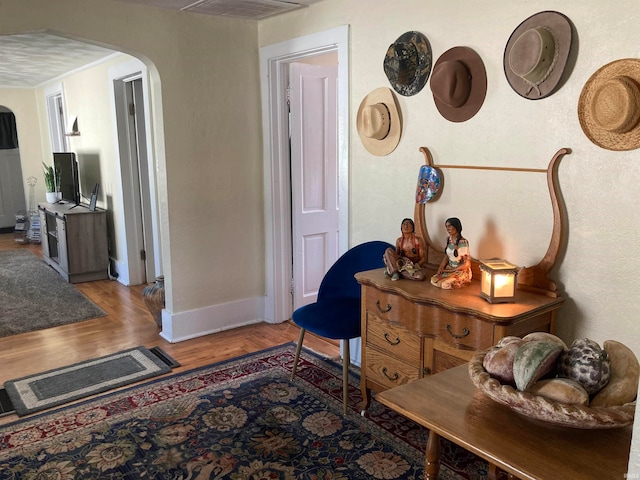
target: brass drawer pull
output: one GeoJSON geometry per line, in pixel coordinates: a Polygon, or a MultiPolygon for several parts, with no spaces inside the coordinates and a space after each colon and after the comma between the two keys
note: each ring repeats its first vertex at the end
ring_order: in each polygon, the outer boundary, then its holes
{"type": "Polygon", "coordinates": [[[470,330],[468,328],[464,327],[461,334],[456,334],[452,332],[450,324],[447,324],[446,327],[448,333],[453,337],[459,339],[459,338],[463,338],[469,335],[470,334],[470,330]]]}
{"type": "Polygon", "coordinates": [[[399,344],[400,342],[400,341],[399,337],[396,337],[395,340],[391,341],[389,335],[386,331],[384,334],[385,341],[386,340],[389,344],[394,346],[399,344]]]}
{"type": "Polygon", "coordinates": [[[384,367],[382,368],[382,372],[389,380],[394,381],[398,380],[399,376],[397,372],[392,376],[391,376],[387,373],[387,369],[388,368],[384,367]]]}
{"type": "Polygon", "coordinates": [[[381,307],[380,300],[377,300],[376,304],[378,309],[381,313],[386,313],[390,311],[392,307],[390,306],[392,305],[388,304],[386,305],[386,309],[382,309],[381,307]]]}

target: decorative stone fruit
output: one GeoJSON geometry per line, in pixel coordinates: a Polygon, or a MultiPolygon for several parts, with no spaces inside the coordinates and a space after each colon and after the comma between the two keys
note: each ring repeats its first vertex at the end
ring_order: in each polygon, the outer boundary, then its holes
{"type": "Polygon", "coordinates": [[[555,335],[547,332],[533,332],[526,335],[521,339],[524,341],[544,341],[553,342],[557,343],[563,347],[563,350],[567,350],[568,348],[564,341],[555,335]]]}
{"type": "Polygon", "coordinates": [[[555,342],[539,341],[530,341],[522,344],[518,349],[515,354],[513,365],[513,373],[516,386],[518,390],[525,391],[535,382],[551,372],[555,368],[557,360],[563,350],[562,346],[555,342]]]}
{"type": "Polygon", "coordinates": [[[570,404],[589,405],[589,396],[584,388],[577,382],[571,379],[565,378],[552,378],[538,381],[529,388],[528,392],[532,394],[541,396],[553,401],[565,404],[570,404]]]}
{"type": "Polygon", "coordinates": [[[557,366],[558,370],[558,376],[573,379],[583,386],[589,395],[593,395],[599,391],[608,383],[610,376],[610,362],[607,353],[594,341],[586,338],[575,340],[569,348],[560,355],[557,366]]]}
{"type": "Polygon", "coordinates": [[[619,405],[623,405],[632,401],[636,398],[640,376],[640,364],[633,351],[622,343],[612,340],[606,340],[603,344],[603,348],[609,357],[611,369],[611,374],[607,385],[594,396],[591,401],[590,406],[599,406],[606,407],[619,405]]]}
{"type": "Polygon", "coordinates": [[[514,360],[516,351],[520,348],[519,342],[511,342],[502,346],[498,345],[489,350],[485,356],[483,361],[483,365],[486,371],[494,378],[498,379],[501,383],[506,384],[515,385],[513,370],[514,366],[514,360]]]}

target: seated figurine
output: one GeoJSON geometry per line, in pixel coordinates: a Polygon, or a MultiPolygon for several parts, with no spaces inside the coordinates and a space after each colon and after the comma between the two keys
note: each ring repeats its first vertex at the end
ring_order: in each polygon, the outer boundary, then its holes
{"type": "Polygon", "coordinates": [[[439,267],[436,274],[431,277],[431,284],[442,289],[449,289],[460,288],[470,283],[472,278],[471,263],[469,249],[469,241],[461,236],[462,228],[461,221],[457,218],[453,217],[446,220],[445,225],[448,234],[447,243],[445,250],[446,255],[439,267]]]}
{"type": "Polygon", "coordinates": [[[402,236],[397,239],[395,249],[389,248],[385,251],[383,258],[385,266],[385,273],[390,276],[392,280],[398,280],[400,277],[413,280],[425,280],[425,275],[423,268],[426,262],[426,246],[423,239],[415,233],[414,221],[409,218],[404,218],[401,224],[401,228],[402,236]]]}

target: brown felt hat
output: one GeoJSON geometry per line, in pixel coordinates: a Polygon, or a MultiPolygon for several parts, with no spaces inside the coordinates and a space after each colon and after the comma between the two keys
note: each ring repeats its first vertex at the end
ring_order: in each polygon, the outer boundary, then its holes
{"type": "Polygon", "coordinates": [[[504,71],[508,82],[515,92],[526,99],[535,100],[544,98],[552,94],[558,87],[568,62],[572,44],[572,27],[568,18],[559,12],[551,11],[544,11],[533,15],[522,22],[511,35],[505,48],[503,62],[504,71]]]}
{"type": "Polygon", "coordinates": [[[402,127],[402,120],[396,98],[391,89],[384,87],[380,87],[369,93],[361,102],[357,115],[357,129],[363,145],[370,153],[380,156],[389,155],[397,146],[401,137],[402,127]]]}
{"type": "Polygon", "coordinates": [[[463,122],[473,117],[480,109],[485,99],[487,87],[487,79],[484,64],[480,56],[473,49],[466,47],[454,47],[442,54],[435,64],[431,75],[430,86],[436,107],[443,117],[453,122],[463,122]]]}
{"type": "Polygon", "coordinates": [[[605,149],[619,151],[637,149],[640,145],[640,59],[628,58],[611,62],[601,67],[588,79],[583,88],[578,101],[578,117],[582,128],[586,136],[595,144],[605,149]]]}
{"type": "Polygon", "coordinates": [[[431,72],[432,60],[431,48],[426,36],[419,32],[409,31],[400,36],[388,49],[383,62],[384,71],[393,89],[402,96],[411,96],[420,92],[426,83],[431,72]]]}

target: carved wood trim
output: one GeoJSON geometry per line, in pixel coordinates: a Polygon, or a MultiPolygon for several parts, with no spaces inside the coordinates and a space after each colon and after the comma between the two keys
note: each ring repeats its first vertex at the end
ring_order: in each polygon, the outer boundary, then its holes
{"type": "MultiPolygon", "coordinates": [[[[563,156],[572,152],[569,148],[562,148],[555,153],[546,170],[548,188],[551,200],[553,215],[553,227],[549,246],[542,260],[536,265],[522,268],[518,275],[518,286],[531,291],[552,296],[557,296],[557,285],[549,278],[549,274],[555,265],[564,236],[564,226],[566,222],[566,209],[559,188],[557,173],[558,166],[563,156]]],[[[442,260],[445,252],[437,250],[430,239],[426,225],[426,204],[416,204],[414,210],[414,220],[416,232],[423,237],[427,246],[427,266],[437,266],[442,260]]],[[[506,170],[536,172],[546,172],[544,170],[496,167],[468,167],[495,170],[506,170]]],[[[426,165],[438,168],[433,162],[432,156],[426,147],[420,147],[419,151],[423,153],[426,165]]],[[[473,275],[479,274],[478,261],[472,258],[473,275]]],[[[455,168],[465,168],[463,165],[455,168]]]]}

